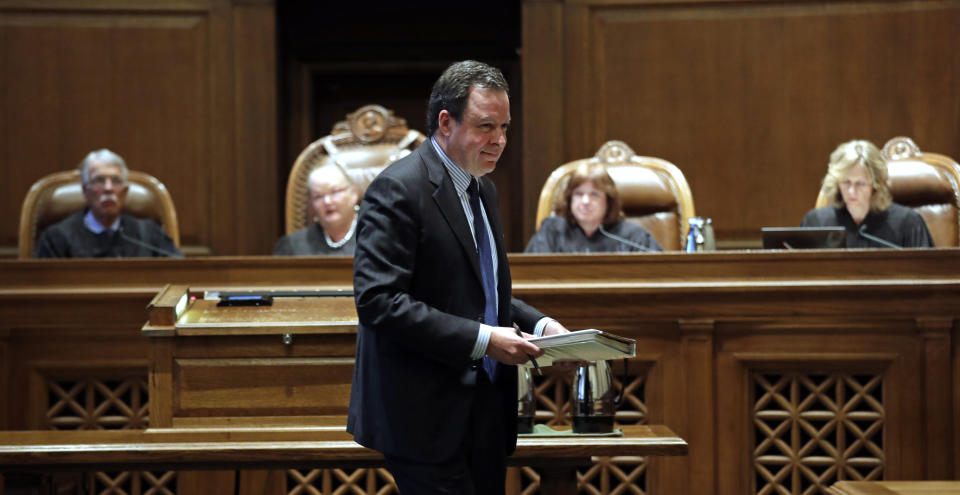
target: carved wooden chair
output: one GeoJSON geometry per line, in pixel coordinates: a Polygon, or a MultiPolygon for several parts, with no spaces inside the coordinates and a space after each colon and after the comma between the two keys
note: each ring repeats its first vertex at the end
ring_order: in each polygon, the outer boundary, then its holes
{"type": "Polygon", "coordinates": [[[311,143],[298,156],[288,178],[285,206],[285,224],[287,235],[314,223],[307,183],[309,175],[315,168],[329,163],[341,167],[352,182],[360,188],[362,193],[376,175],[391,163],[408,154],[427,138],[422,133],[408,128],[405,119],[393,115],[393,111],[378,105],[364,105],[347,116],[345,120],[335,124],[330,134],[311,143]]]}
{"type": "Polygon", "coordinates": [[[683,250],[688,220],[695,215],[692,193],[682,172],[673,164],[659,158],[636,155],[630,147],[621,141],[612,140],[605,143],[592,158],[577,160],[560,166],[551,173],[541,191],[538,204],[536,225],[538,229],[544,218],[553,214],[558,197],[565,188],[569,176],[577,166],[584,162],[596,162],[603,163],[617,188],[626,218],[646,228],[657,240],[665,250],[683,250]]]}
{"type": "MultiPolygon", "coordinates": [[[[884,146],[881,153],[886,162],[891,183],[891,191],[894,202],[913,208],[921,214],[932,236],[936,247],[960,247],[960,165],[950,157],[941,154],[924,152],[908,137],[896,137],[889,140],[884,146]]],[[[830,201],[821,190],[816,203],[817,208],[829,205],[830,201]]]]}
{"type": "MultiPolygon", "coordinates": [[[[32,258],[36,241],[45,228],[64,219],[87,205],[81,187],[82,179],[79,169],[53,173],[42,178],[32,185],[23,202],[21,212],[19,238],[19,258],[32,258]]],[[[179,249],[180,240],[177,216],[172,198],[165,186],[154,177],[146,173],[131,170],[128,177],[129,187],[123,209],[123,213],[142,218],[152,219],[162,226],[179,249]]]]}

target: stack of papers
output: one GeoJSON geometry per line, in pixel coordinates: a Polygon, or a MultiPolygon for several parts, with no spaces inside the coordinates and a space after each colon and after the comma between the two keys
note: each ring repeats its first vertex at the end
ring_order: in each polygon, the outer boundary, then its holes
{"type": "MultiPolygon", "coordinates": [[[[528,341],[546,351],[544,355],[535,359],[539,366],[549,366],[556,361],[594,361],[636,357],[636,347],[635,340],[611,334],[595,329],[588,329],[563,334],[532,338],[528,341]]],[[[533,363],[529,361],[522,366],[532,367],[533,363]]]]}

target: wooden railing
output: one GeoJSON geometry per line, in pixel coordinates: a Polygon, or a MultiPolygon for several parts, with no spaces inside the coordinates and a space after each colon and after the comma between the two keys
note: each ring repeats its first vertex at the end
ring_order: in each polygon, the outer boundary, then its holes
{"type": "MultiPolygon", "coordinates": [[[[182,429],[167,428],[140,430],[51,431],[0,431],[0,472],[42,472],[68,470],[113,471],[174,469],[191,471],[195,470],[382,467],[382,454],[356,444],[342,426],[304,428],[182,429]]],[[[687,454],[687,443],[664,426],[624,426],[622,437],[608,436],[568,438],[560,437],[521,437],[514,455],[508,461],[513,465],[532,466],[541,469],[541,494],[576,494],[576,467],[589,465],[593,456],[677,456],[687,454]]],[[[189,495],[193,490],[178,490],[179,495],[189,495]]]]}

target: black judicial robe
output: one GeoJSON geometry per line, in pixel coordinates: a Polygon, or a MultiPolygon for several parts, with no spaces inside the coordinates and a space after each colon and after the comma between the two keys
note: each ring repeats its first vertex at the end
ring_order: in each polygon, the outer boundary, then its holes
{"type": "Polygon", "coordinates": [[[356,236],[352,235],[348,242],[337,248],[330,247],[325,240],[325,234],[320,224],[314,224],[282,237],[277,241],[272,255],[280,256],[339,255],[352,256],[356,247],[356,236]]]}
{"type": "MultiPolygon", "coordinates": [[[[861,225],[866,225],[865,232],[902,247],[934,247],[933,239],[921,215],[912,209],[892,202],[887,210],[878,212],[870,211],[861,225]]],[[[828,206],[812,210],[804,216],[801,227],[842,226],[846,231],[846,248],[879,248],[886,247],[859,234],[860,227],[854,221],[845,206],[828,206]]]]}
{"type": "Polygon", "coordinates": [[[87,210],[82,210],[45,229],[37,242],[34,254],[35,258],[86,258],[109,257],[165,257],[168,253],[177,255],[181,254],[171,239],[156,222],[148,219],[142,219],[123,214],[120,218],[120,228],[125,236],[135,239],[156,249],[138,245],[122,237],[120,233],[107,230],[99,234],[91,232],[84,224],[84,216],[87,210]]]}
{"type": "MultiPolygon", "coordinates": [[[[623,242],[604,235],[598,230],[588,237],[579,225],[570,222],[565,218],[557,216],[551,216],[544,219],[540,228],[531,239],[525,249],[525,253],[591,253],[614,252],[637,252],[642,250],[623,242]]],[[[650,232],[638,225],[627,221],[621,221],[604,229],[610,233],[622,237],[651,251],[662,251],[662,248],[650,232]]]]}

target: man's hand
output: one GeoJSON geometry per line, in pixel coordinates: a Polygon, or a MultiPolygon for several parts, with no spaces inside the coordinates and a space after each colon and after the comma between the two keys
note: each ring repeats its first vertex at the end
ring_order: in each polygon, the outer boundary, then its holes
{"type": "MultiPolygon", "coordinates": [[[[587,362],[567,361],[555,361],[552,366],[557,370],[563,372],[569,372],[574,370],[580,366],[587,364],[587,362]]],[[[556,321],[550,321],[544,328],[543,335],[546,336],[565,333],[569,333],[569,330],[556,321]]]]}
{"type": "Polygon", "coordinates": [[[564,333],[569,333],[569,330],[562,325],[558,322],[554,320],[549,322],[544,328],[543,335],[544,336],[554,335],[564,333]]]}
{"type": "Polygon", "coordinates": [[[516,330],[511,327],[491,327],[491,333],[490,340],[487,347],[486,355],[500,362],[511,365],[515,365],[526,363],[531,357],[535,358],[543,355],[544,351],[516,334],[516,330]]]}

